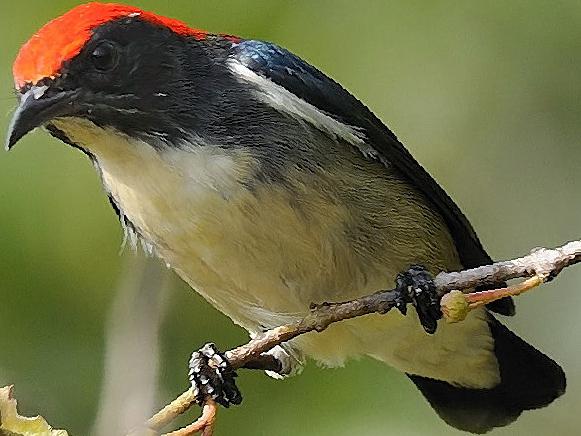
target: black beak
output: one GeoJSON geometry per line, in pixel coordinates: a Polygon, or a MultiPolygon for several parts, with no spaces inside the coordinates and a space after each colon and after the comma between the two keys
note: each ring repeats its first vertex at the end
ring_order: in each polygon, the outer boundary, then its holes
{"type": "Polygon", "coordinates": [[[9,127],[6,143],[6,149],[9,150],[23,137],[32,130],[47,123],[55,118],[74,115],[78,108],[76,101],[78,95],[78,91],[62,91],[49,95],[45,95],[48,88],[42,87],[33,87],[21,96],[20,103],[14,114],[9,127]]]}

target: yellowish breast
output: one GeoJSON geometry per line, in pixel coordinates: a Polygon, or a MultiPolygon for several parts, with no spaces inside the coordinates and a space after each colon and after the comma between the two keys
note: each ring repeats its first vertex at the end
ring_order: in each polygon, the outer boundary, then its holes
{"type": "MultiPolygon", "coordinates": [[[[361,186],[361,196],[355,188],[352,199],[329,198],[324,189],[311,189],[311,183],[299,173],[290,178],[297,181],[295,192],[302,191],[303,200],[299,207],[292,191],[279,184],[254,184],[254,176],[260,162],[242,148],[234,150],[197,142],[195,138],[181,148],[153,146],[95,126],[88,121],[67,119],[54,122],[74,142],[88,149],[97,158],[104,184],[127,217],[160,256],[176,270],[180,276],[220,310],[252,333],[294,320],[304,314],[311,302],[336,301],[357,297],[392,285],[394,276],[416,261],[436,270],[460,267],[452,240],[443,222],[415,198],[403,201],[409,193],[409,186],[385,179],[385,186],[377,186],[344,168],[338,168],[337,173],[348,187],[361,186]],[[366,241],[357,236],[358,224],[370,225],[366,241]]],[[[369,355],[406,371],[474,387],[490,387],[498,381],[498,369],[484,311],[480,311],[458,326],[442,325],[434,336],[426,335],[413,315],[404,318],[398,313],[352,320],[332,326],[325,333],[305,335],[291,345],[329,365],[338,365],[350,356],[369,355]]]]}
{"type": "Polygon", "coordinates": [[[164,259],[194,288],[221,310],[250,330],[275,325],[305,311],[310,302],[329,299],[328,292],[346,288],[345,284],[353,282],[359,262],[344,256],[337,256],[337,252],[349,253],[349,246],[334,236],[342,233],[348,212],[339,205],[329,205],[326,200],[315,195],[310,199],[313,212],[308,216],[295,208],[289,192],[275,186],[248,186],[257,164],[250,154],[193,142],[184,149],[166,149],[161,151],[144,142],[132,140],[115,132],[97,128],[85,120],[66,120],[55,123],[71,140],[84,146],[97,157],[104,184],[131,222],[164,259]]]}

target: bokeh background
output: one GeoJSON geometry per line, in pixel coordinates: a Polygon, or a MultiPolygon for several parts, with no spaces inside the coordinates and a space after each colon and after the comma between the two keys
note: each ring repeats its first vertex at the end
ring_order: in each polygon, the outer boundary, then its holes
{"type": "MultiPolygon", "coordinates": [[[[274,41],[301,55],[343,84],[379,115],[465,210],[491,254],[498,259],[520,256],[535,246],[553,246],[580,236],[579,168],[581,161],[581,3],[577,1],[370,1],[175,0],[169,1],[130,1],[135,5],[178,18],[208,30],[274,41]]],[[[115,434],[145,410],[159,406],[186,388],[186,363],[190,352],[210,339],[226,349],[247,341],[245,333],[158,265],[122,248],[123,234],[87,158],[39,131],[26,137],[12,153],[0,153],[0,386],[14,382],[22,411],[43,414],[54,426],[66,428],[74,435],[115,434]]],[[[244,405],[220,412],[217,435],[460,435],[441,421],[402,374],[365,358],[340,369],[324,370],[311,363],[301,376],[280,383],[258,373],[243,372],[238,382],[245,395],[244,405]]],[[[566,270],[557,281],[518,299],[518,316],[505,323],[564,365],[569,381],[568,393],[549,408],[524,414],[513,426],[495,431],[499,435],[577,435],[581,426],[581,271],[580,267],[566,270]]],[[[40,26],[80,1],[0,1],[0,133],[4,136],[14,103],[10,65],[20,45],[40,26]]]]}

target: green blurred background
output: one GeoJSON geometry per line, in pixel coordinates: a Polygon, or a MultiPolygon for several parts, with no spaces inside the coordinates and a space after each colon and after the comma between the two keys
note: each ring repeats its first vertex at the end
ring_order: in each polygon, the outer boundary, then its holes
{"type": "MultiPolygon", "coordinates": [[[[523,254],[535,246],[551,246],[580,237],[581,205],[579,201],[581,86],[581,3],[577,1],[283,1],[261,0],[247,1],[175,0],[171,1],[131,1],[135,5],[180,19],[205,29],[278,42],[314,64],[347,87],[385,121],[456,200],[469,217],[494,258],[503,259],[523,254]]],[[[0,153],[0,386],[14,382],[23,412],[44,414],[53,425],[66,428],[74,435],[86,435],[111,425],[120,400],[129,408],[140,401],[131,384],[133,371],[160,385],[146,408],[162,404],[186,388],[186,364],[189,353],[210,339],[226,349],[246,341],[246,334],[175,278],[167,285],[154,263],[136,260],[131,249],[121,249],[123,234],[87,158],[39,131],[26,137],[12,153],[0,153]],[[109,406],[109,415],[95,427],[96,415],[109,406]],[[113,405],[98,401],[106,390],[113,405]],[[114,364],[124,352],[130,364],[114,364]],[[106,356],[112,354],[112,366],[106,371],[106,356]]],[[[238,382],[246,397],[243,406],[220,411],[218,435],[448,435],[461,434],[442,423],[402,374],[365,358],[334,370],[321,370],[311,363],[301,376],[280,383],[261,374],[243,372],[238,382]]],[[[569,377],[568,393],[549,408],[525,414],[513,426],[495,431],[499,435],[578,435],[581,424],[581,267],[567,269],[556,282],[518,299],[518,317],[505,321],[518,333],[562,363],[569,377]]],[[[10,65],[20,45],[43,24],[81,1],[1,1],[0,7],[0,132],[4,136],[14,103],[10,65]]]]}

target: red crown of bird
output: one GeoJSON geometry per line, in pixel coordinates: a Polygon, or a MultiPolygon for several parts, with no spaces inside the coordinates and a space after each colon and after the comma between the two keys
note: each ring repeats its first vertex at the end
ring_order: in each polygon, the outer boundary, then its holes
{"type": "MultiPolygon", "coordinates": [[[[58,76],[63,64],[76,56],[92,36],[94,29],[107,22],[128,17],[138,17],[153,24],[165,27],[178,34],[201,40],[208,36],[208,32],[190,27],[181,21],[160,16],[131,6],[109,3],[88,3],[74,8],[65,14],[51,21],[44,26],[24,44],[20,50],[13,66],[13,72],[15,85],[19,90],[28,84],[35,84],[46,78],[54,78],[58,76]]],[[[229,35],[222,35],[234,39],[238,39],[229,35]]]]}

